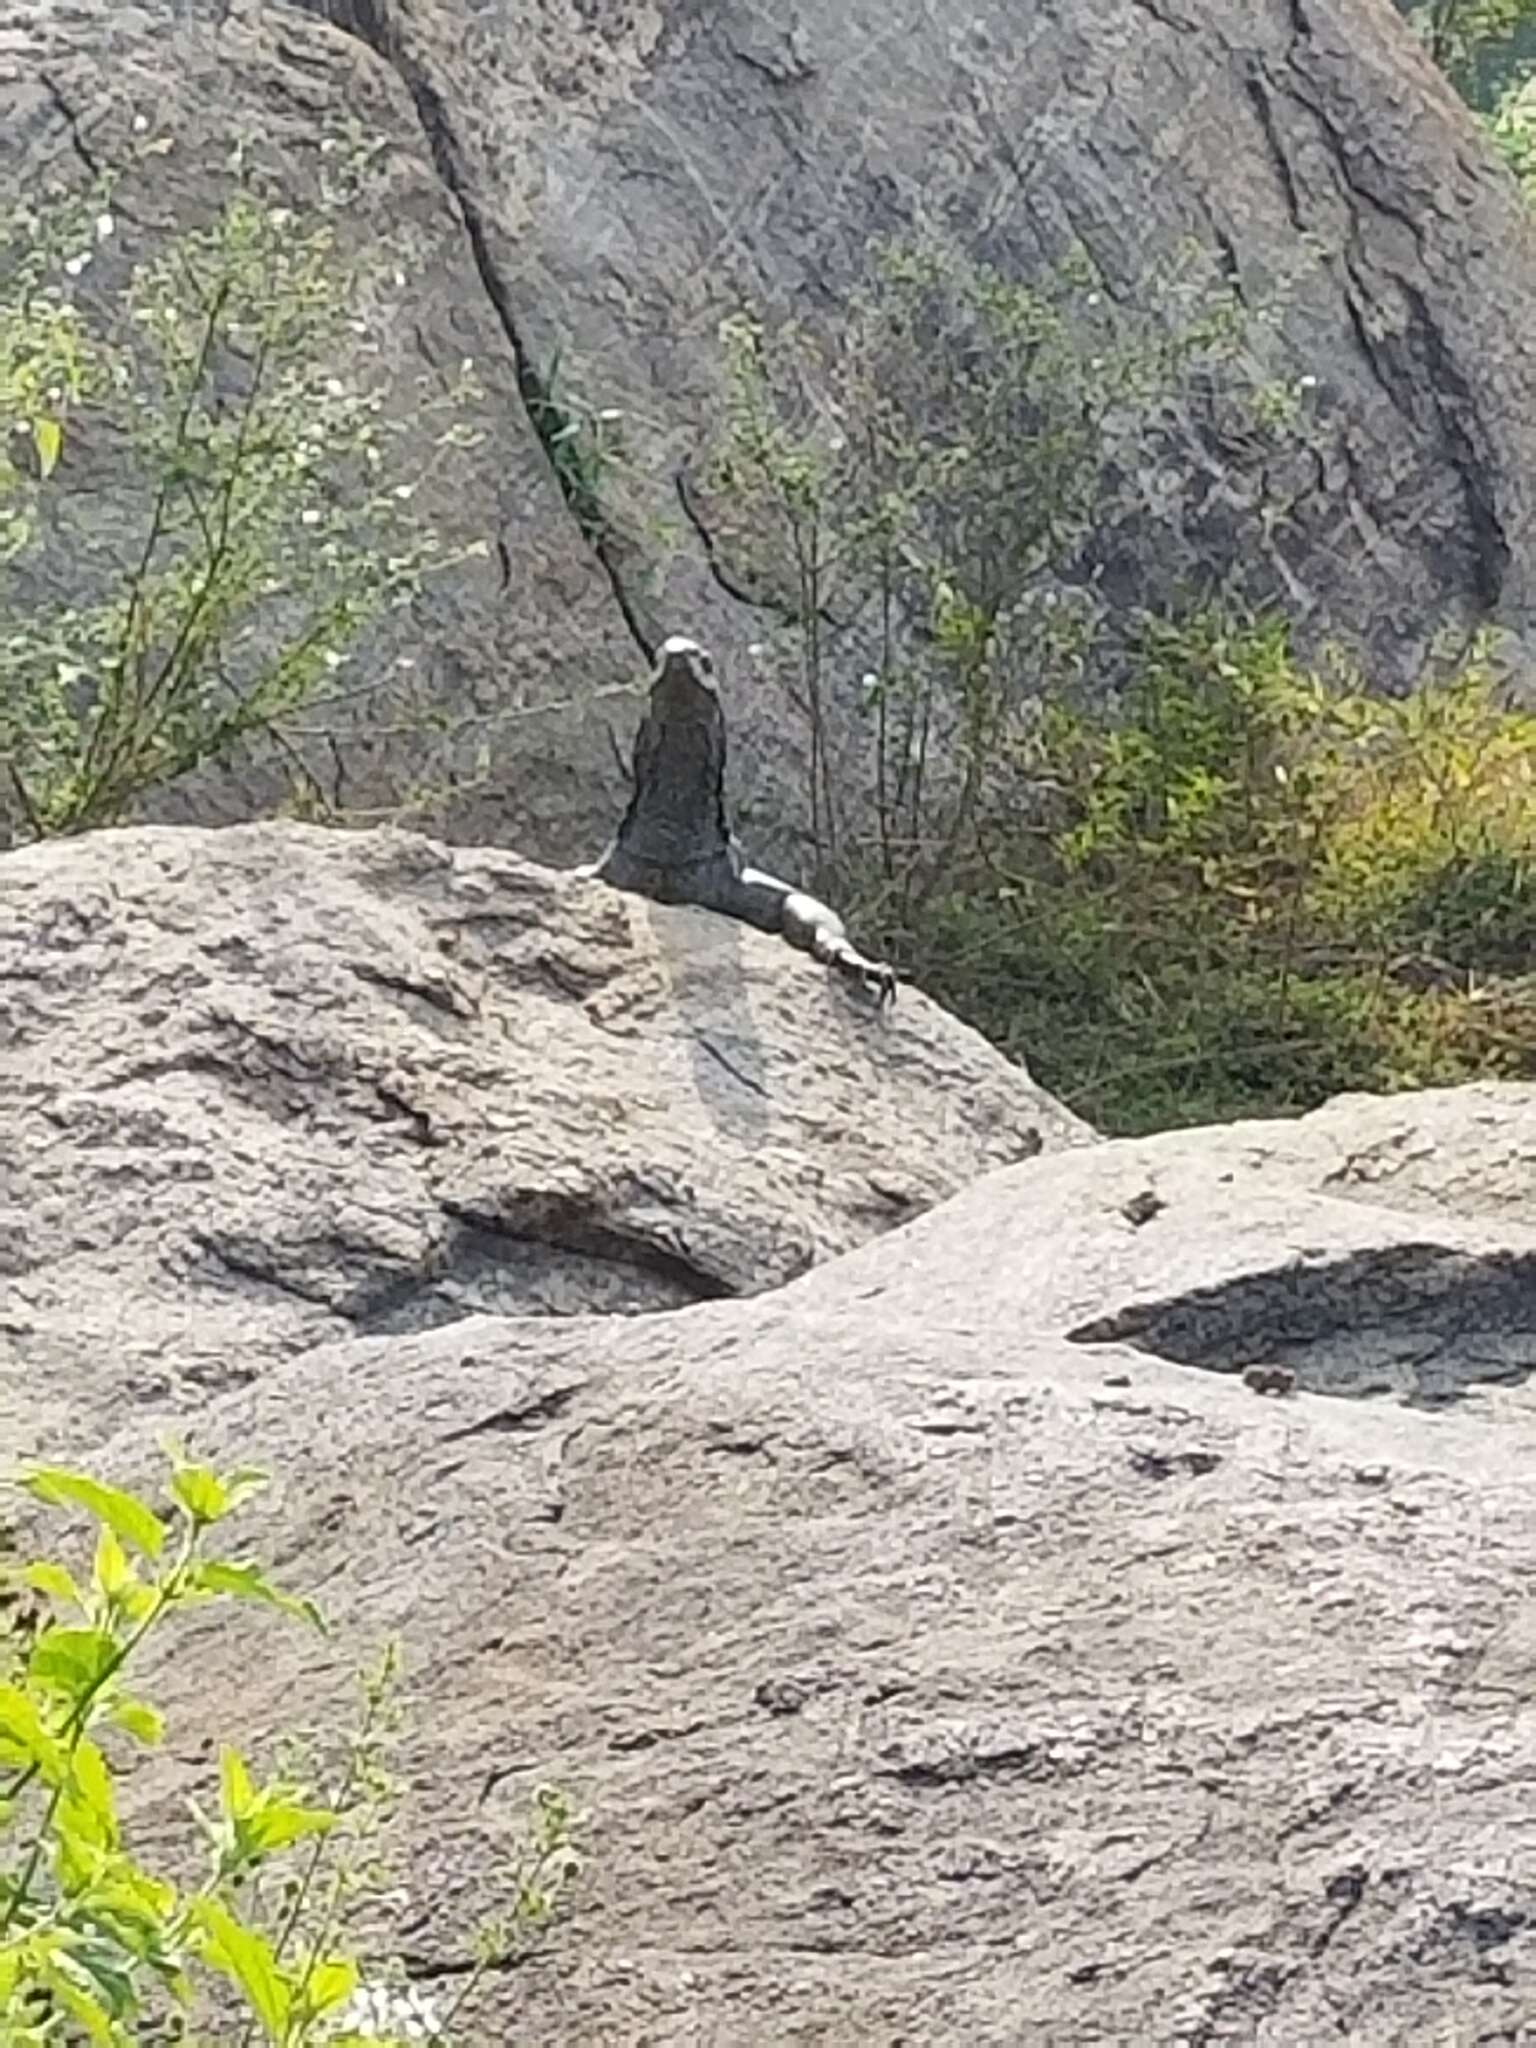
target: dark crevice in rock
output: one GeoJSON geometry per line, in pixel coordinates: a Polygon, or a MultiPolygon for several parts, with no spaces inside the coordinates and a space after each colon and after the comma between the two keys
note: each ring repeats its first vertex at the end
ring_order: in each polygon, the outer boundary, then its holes
{"type": "MultiPolygon", "coordinates": [[[[1309,68],[1313,53],[1301,47],[1312,31],[1300,0],[1292,0],[1293,38],[1285,97],[1308,116],[1333,165],[1338,195],[1350,215],[1349,242],[1340,254],[1349,282],[1344,297],[1362,355],[1393,408],[1415,432],[1433,436],[1448,467],[1460,482],[1471,546],[1471,568],[1477,605],[1491,613],[1501,600],[1512,554],[1498,511],[1493,481],[1497,473],[1496,449],[1480,417],[1478,401],[1422,289],[1395,269],[1389,273],[1406,319],[1378,319],[1379,296],[1366,280],[1366,244],[1359,219],[1363,207],[1408,232],[1421,261],[1427,256],[1426,229],[1418,212],[1362,178],[1362,146],[1328,106],[1325,94],[1309,68]]],[[[1266,141],[1280,174],[1293,224],[1305,233],[1292,171],[1272,114],[1250,80],[1250,94],[1259,110],[1266,141]]]]}
{"type": "Polygon", "coordinates": [[[52,75],[46,71],[40,71],[39,80],[54,107],[66,124],[72,149],[84,168],[93,178],[101,175],[102,163],[85,140],[78,111],[70,102],[52,75]]]}
{"type": "Polygon", "coordinates": [[[701,546],[708,571],[719,588],[734,601],[749,609],[768,611],[782,618],[785,609],[752,594],[730,574],[722,562],[716,540],[705,519],[692,490],[685,471],[679,468],[674,475],[675,492],[681,509],[701,546]]]}
{"type": "Polygon", "coordinates": [[[452,1443],[485,1434],[517,1434],[537,1430],[543,1423],[557,1419],[566,1411],[580,1390],[573,1386],[562,1386],[531,1395],[526,1401],[516,1406],[508,1406],[451,1431],[438,1439],[439,1443],[452,1443]]]}
{"type": "MultiPolygon", "coordinates": [[[[307,1239],[302,1244],[270,1246],[247,1234],[209,1230],[192,1233],[192,1243],[228,1283],[271,1291],[369,1337],[435,1330],[477,1315],[560,1315],[574,1312],[636,1314],[734,1296],[738,1290],[679,1250],[599,1215],[579,1196],[541,1192],[500,1199],[493,1211],[442,1202],[451,1227],[420,1259],[403,1260],[365,1239],[347,1239],[336,1233],[307,1239]]],[[[310,1343],[322,1343],[335,1333],[317,1321],[310,1343]]]]}
{"type": "Polygon", "coordinates": [[[734,1298],[738,1290],[695,1260],[685,1249],[666,1246],[599,1213],[585,1197],[558,1192],[532,1191],[499,1200],[496,1210],[481,1210],[444,1199],[442,1211],[457,1223],[480,1234],[485,1239],[572,1253],[627,1269],[650,1282],[660,1281],[694,1301],[734,1298]]]}
{"type": "Polygon", "coordinates": [[[1037,1779],[1051,1774],[1038,1744],[1006,1745],[993,1750],[959,1751],[947,1755],[896,1762],[888,1773],[900,1783],[919,1788],[938,1788],[982,1780],[1022,1778],[1037,1779]]]}
{"type": "Polygon", "coordinates": [[[303,1286],[288,1276],[277,1261],[264,1255],[259,1250],[241,1246],[226,1237],[203,1231],[191,1232],[191,1243],[231,1279],[268,1288],[306,1306],[336,1315],[343,1315],[318,1289],[303,1286]]]}
{"type": "Polygon", "coordinates": [[[1289,157],[1279,136],[1268,82],[1256,64],[1250,71],[1246,81],[1248,97],[1255,110],[1268,153],[1275,168],[1291,225],[1299,232],[1305,232],[1298,190],[1289,157]]]}
{"type": "Polygon", "coordinates": [[[1412,280],[1394,272],[1391,279],[1401,299],[1404,319],[1382,318],[1378,293],[1368,281],[1360,214],[1363,207],[1409,232],[1421,259],[1426,253],[1426,228],[1412,208],[1362,180],[1359,152],[1308,70],[1311,27],[1300,0],[1293,0],[1289,77],[1281,86],[1256,62],[1249,66],[1245,86],[1293,228],[1304,234],[1309,231],[1293,161],[1276,116],[1278,96],[1306,114],[1333,165],[1337,194],[1350,215],[1349,243],[1338,253],[1345,280],[1342,296],[1360,354],[1387,401],[1416,434],[1432,438],[1462,488],[1472,583],[1478,608],[1491,614],[1501,601],[1512,552],[1499,515],[1493,479],[1498,474],[1492,445],[1479,416],[1477,400],[1424,294],[1412,280]]]}
{"type": "Polygon", "coordinates": [[[1159,1301],[1140,1303],[1071,1330],[1068,1341],[1089,1345],[1124,1343],[1167,1361],[1226,1374],[1250,1373],[1255,1366],[1286,1369],[1300,1391],[1355,1398],[1394,1394],[1409,1406],[1443,1408],[1482,1384],[1519,1384],[1536,1370],[1536,1255],[1499,1252],[1479,1256],[1432,1244],[1410,1244],[1351,1255],[1317,1264],[1292,1264],[1159,1301]]]}
{"type": "Polygon", "coordinates": [[[1483,432],[1474,395],[1421,289],[1409,279],[1397,280],[1413,321],[1409,332],[1422,367],[1422,381],[1432,397],[1446,451],[1461,478],[1474,550],[1474,572],[1479,602],[1491,612],[1501,598],[1512,553],[1499,515],[1492,481],[1496,471],[1492,451],[1483,432]]]}
{"type": "Polygon", "coordinates": [[[1163,27],[1176,32],[1198,33],[1198,24],[1160,4],[1158,0],[1133,0],[1133,4],[1163,27]]]}
{"type": "Polygon", "coordinates": [[[301,6],[362,43],[397,74],[412,102],[433,169],[464,225],[476,273],[510,350],[521,401],[574,521],[604,573],[624,625],[649,666],[655,645],[626,587],[612,528],[595,490],[569,455],[568,422],[549,381],[534,364],[493,249],[491,231],[474,193],[455,128],[443,96],[402,35],[391,0],[297,0],[301,6]]]}

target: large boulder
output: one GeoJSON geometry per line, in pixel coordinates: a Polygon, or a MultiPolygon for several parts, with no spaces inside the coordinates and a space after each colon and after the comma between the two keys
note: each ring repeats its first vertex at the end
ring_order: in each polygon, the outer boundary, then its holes
{"type": "MultiPolygon", "coordinates": [[[[342,1625],[329,1646],[275,1625],[206,1620],[155,1682],[174,1702],[178,1792],[192,1755],[237,1731],[257,1745],[343,1691],[348,1660],[399,1632],[416,1694],[402,1947],[416,1973],[449,1981],[540,1778],[563,1782],[586,1811],[592,1862],[573,1916],[541,1959],[486,1983],[466,2038],[584,2043],[1145,2042],[1151,2048],[1348,2041],[1362,2048],[1524,2039],[1536,1966],[1536,1881],[1528,1851],[1536,1746],[1536,1506],[1529,1480],[1536,1439],[1536,1088],[1484,1087],[1392,1102],[1346,1099],[1308,1118],[1071,1149],[989,1174],[929,1213],[770,1295],[633,1318],[497,1319],[310,1349],[206,1407],[198,1442],[215,1460],[267,1462],[282,1475],[265,1547],[342,1625]]],[[[125,1476],[151,1470],[147,1431],[131,1426],[101,1456],[125,1476]]],[[[166,1292],[205,1313],[185,1280],[166,1292]]]]}
{"type": "Polygon", "coordinates": [[[782,942],[700,909],[667,909],[497,851],[454,849],[413,835],[271,824],[225,829],[143,827],[14,851],[0,860],[0,1443],[81,1442],[127,1403],[167,1416],[337,1335],[400,1332],[488,1310],[510,1313],[634,1312],[765,1290],[908,1219],[989,1168],[1095,1135],[1014,1065],[914,990],[881,1012],[782,942]]]}
{"type": "MultiPolygon", "coordinates": [[[[557,0],[534,10],[513,0],[226,0],[217,8],[38,1],[0,29],[0,191],[113,155],[141,106],[177,137],[124,212],[124,248],[195,216],[220,186],[231,133],[242,130],[300,196],[314,184],[321,138],[354,115],[383,142],[386,179],[357,233],[408,230],[413,250],[399,313],[369,343],[405,395],[424,362],[438,375],[472,354],[486,384],[480,453],[451,507],[461,533],[492,546],[372,645],[379,675],[405,658],[430,699],[472,721],[433,816],[455,835],[510,838],[542,857],[572,859],[611,814],[617,786],[603,728],[628,725],[641,644],[682,625],[717,645],[733,675],[768,623],[712,575],[709,544],[677,504],[676,481],[718,415],[717,321],[744,297],[826,328],[837,322],[872,237],[925,223],[1024,274],[1083,240],[1118,294],[1131,295],[1192,234],[1256,303],[1295,272],[1269,369],[1315,378],[1316,450],[1274,484],[1294,514],[1263,575],[1313,630],[1347,632],[1388,684],[1412,676],[1436,627],[1498,620],[1529,642],[1536,603],[1530,480],[1536,472],[1536,370],[1526,336],[1536,257],[1520,196],[1386,0],[1075,0],[1024,11],[1012,0],[807,0],[765,11],[759,0],[557,0]],[[605,482],[616,520],[606,528],[565,504],[537,430],[552,424],[541,381],[558,355],[562,388],[625,415],[626,455],[605,482]],[[485,730],[495,739],[489,780],[474,765],[485,730]]],[[[1255,483],[1240,434],[1188,447],[1186,516],[1145,559],[1152,585],[1264,545],[1240,512],[1255,483]]],[[[734,708],[740,792],[782,824],[804,788],[794,713],[769,675],[734,708]]],[[[419,747],[407,737],[355,739],[347,795],[368,803],[414,787],[419,747]]],[[[271,799],[272,786],[243,770],[190,791],[194,816],[222,816],[271,799]]],[[[837,655],[848,682],[868,663],[851,644],[837,655]]]]}

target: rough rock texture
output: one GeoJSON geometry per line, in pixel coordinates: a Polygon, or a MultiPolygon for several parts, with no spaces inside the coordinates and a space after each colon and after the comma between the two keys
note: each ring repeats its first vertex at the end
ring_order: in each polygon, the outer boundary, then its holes
{"type": "MultiPolygon", "coordinates": [[[[351,109],[386,142],[383,220],[409,223],[418,249],[387,356],[400,375],[474,354],[487,380],[486,440],[456,510],[493,551],[376,649],[381,664],[405,652],[452,710],[492,714],[555,701],[573,708],[498,727],[492,786],[448,798],[441,815],[456,833],[505,838],[563,860],[598,838],[615,802],[599,693],[638,682],[630,643],[684,627],[718,648],[730,675],[772,623],[726,594],[674,489],[713,415],[712,340],[718,317],[746,294],[814,322],[836,321],[871,237],[926,222],[1021,271],[1082,238],[1121,292],[1192,234],[1256,297],[1307,255],[1273,356],[1276,373],[1315,375],[1321,436],[1311,475],[1273,480],[1298,501],[1299,535],[1268,568],[1298,616],[1359,635],[1382,679],[1406,678],[1440,622],[1495,617],[1529,636],[1536,602],[1530,477],[1536,473],[1536,363],[1527,332],[1536,256],[1517,194],[1386,0],[960,0],[334,0],[115,3],[32,0],[0,25],[0,188],[36,181],[48,163],[110,155],[130,102],[166,115],[179,139],[139,223],[185,219],[216,185],[231,131],[244,119],[302,186],[323,130],[351,109]],[[556,351],[566,392],[624,411],[628,459],[606,480],[623,545],[584,538],[529,424],[556,351]]],[[[1255,542],[1231,517],[1245,454],[1219,437],[1189,455],[1187,528],[1155,578],[1255,542]]],[[[794,802],[796,719],[767,684],[741,709],[740,790],[781,816],[794,802]]],[[[356,760],[347,794],[359,802],[410,779],[409,741],[356,760]]],[[[191,797],[203,817],[261,799],[266,792],[239,778],[191,797]]],[[[869,663],[852,644],[836,656],[850,680],[869,663]]]]}
{"type": "Polygon", "coordinates": [[[411,1330],[472,1313],[650,1309],[766,1289],[905,1220],[988,1168],[1094,1135],[1012,1064],[913,990],[882,1014],[783,943],[706,911],[663,908],[495,851],[453,850],[416,836],[266,824],[219,832],[163,827],[108,833],[0,858],[0,1442],[33,1441],[52,1425],[73,1434],[126,1400],[163,1412],[337,1335],[411,1330]]]}
{"type": "MultiPolygon", "coordinates": [[[[262,1533],[289,1582],[315,1588],[345,1628],[329,1648],[261,1624],[198,1624],[197,1654],[162,1676],[177,1700],[179,1786],[201,1737],[288,1725],[341,1687],[345,1657],[399,1630],[420,1694],[408,1914],[397,1937],[419,1973],[442,1975],[539,1778],[561,1779],[588,1810],[592,1865],[575,1915],[543,1959],[488,1986],[471,2038],[650,2044],[1117,2043],[1408,2048],[1528,2040],[1536,1964],[1536,1497],[1536,1089],[1490,1087],[1388,1102],[1346,1099],[1307,1119],[1091,1146],[995,1172],[918,1220],[768,1296],[630,1319],[497,1320],[313,1350],[209,1405],[202,1448],[281,1468],[280,1513],[262,1533]],[[1374,1396],[1339,1361],[1424,1358],[1439,1341],[1440,1384],[1379,1375],[1374,1396]],[[1297,1391],[1255,1394],[1236,1368],[1286,1357],[1297,1391]],[[1177,1360],[1194,1331],[1209,1370],[1177,1360]]],[[[114,1470],[146,1468],[142,1430],[104,1454],[114,1470]]]]}
{"type": "MultiPolygon", "coordinates": [[[[0,196],[34,195],[47,176],[82,178],[162,136],[174,145],[128,177],[116,203],[118,231],[79,288],[88,296],[112,287],[128,263],[159,247],[163,230],[200,225],[230,188],[230,145],[240,137],[265,182],[311,208],[333,151],[361,136],[381,141],[366,202],[347,217],[359,238],[387,256],[403,282],[382,292],[346,373],[365,388],[383,388],[396,415],[440,400],[469,358],[485,395],[462,419],[481,439],[471,458],[449,464],[416,504],[453,544],[485,547],[372,636],[353,684],[366,680],[358,733],[346,706],[314,717],[347,736],[343,755],[310,749],[310,764],[333,803],[359,807],[412,797],[424,772],[442,797],[417,814],[469,838],[526,846],[559,863],[588,858],[625,790],[612,739],[644,697],[644,662],[613,603],[609,582],[572,523],[519,391],[519,362],[479,275],[458,203],[434,171],[406,86],[354,40],[284,6],[61,4],[37,0],[0,18],[0,196]],[[447,741],[420,720],[424,707],[460,721],[447,741]],[[493,750],[487,773],[476,761],[483,741],[493,750]]],[[[138,553],[147,508],[127,491],[119,459],[83,430],[71,435],[59,473],[69,526],[64,545],[27,569],[28,602],[78,603],[83,581],[138,553]]],[[[203,773],[158,801],[160,814],[215,822],[271,808],[286,786],[272,768],[242,759],[203,773]]],[[[441,415],[391,449],[392,472],[412,479],[428,469],[441,415]]]]}

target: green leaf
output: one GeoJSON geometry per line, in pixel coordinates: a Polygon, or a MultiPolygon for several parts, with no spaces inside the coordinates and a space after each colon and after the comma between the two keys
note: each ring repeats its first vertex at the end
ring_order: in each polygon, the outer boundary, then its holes
{"type": "Polygon", "coordinates": [[[241,1843],[248,1853],[263,1855],[277,1851],[302,1838],[327,1833],[337,1824],[338,1816],[330,1810],[280,1803],[265,1807],[248,1815],[239,1828],[241,1843]]]}
{"type": "Polygon", "coordinates": [[[164,1730],[164,1716],[147,1702],[124,1698],[112,1702],[108,1711],[111,1721],[142,1744],[152,1746],[160,1743],[164,1730]]]}
{"type": "Polygon", "coordinates": [[[248,1813],[256,1800],[256,1792],[247,1767],[238,1752],[227,1746],[220,1753],[220,1781],[221,1803],[225,1815],[232,1821],[238,1821],[248,1813]]]}
{"type": "Polygon", "coordinates": [[[105,1930],[118,1949],[140,1959],[152,1962],[161,1973],[174,1969],[178,1951],[169,1943],[177,1901],[175,1887],[146,1873],[124,1858],[118,1856],[93,1888],[87,1907],[91,1921],[105,1930]]]}
{"type": "Polygon", "coordinates": [[[50,1505],[80,1507],[114,1532],[122,1540],[152,1560],[159,1558],[165,1544],[166,1530],[161,1520],[147,1504],[130,1494],[64,1468],[41,1467],[24,1474],[21,1484],[36,1498],[50,1505]]]}
{"type": "Polygon", "coordinates": [[[26,1568],[22,1576],[25,1583],[61,1606],[74,1606],[83,1609],[84,1603],[80,1591],[71,1573],[63,1566],[47,1560],[40,1560],[26,1568]]]}
{"type": "Polygon", "coordinates": [[[292,2003],[291,1991],[278,1966],[272,1947],[261,1935],[243,1926],[221,1901],[207,1897],[195,1903],[192,1915],[202,1934],[204,1959],[238,1985],[272,2041],[283,2040],[292,2003]]]}
{"type": "Polygon", "coordinates": [[[93,1568],[93,1583],[108,1601],[115,1599],[136,1582],[136,1572],[113,1531],[105,1526],[99,1534],[93,1568]]]}
{"type": "Polygon", "coordinates": [[[55,1625],[45,1630],[33,1647],[28,1660],[28,1675],[33,1684],[61,1694],[76,1706],[92,1694],[108,1675],[118,1659],[119,1647],[111,1633],[105,1630],[65,1628],[55,1625]]]}
{"type": "Polygon", "coordinates": [[[45,480],[51,476],[57,464],[62,444],[62,427],[58,420],[50,416],[39,416],[32,424],[33,439],[38,458],[41,477],[45,480]]]}
{"type": "Polygon", "coordinates": [[[323,1633],[328,1632],[324,1619],[313,1601],[285,1593],[270,1582],[261,1567],[256,1563],[204,1560],[189,1573],[189,1584],[200,1590],[269,1605],[307,1622],[323,1633]]]}
{"type": "Polygon", "coordinates": [[[210,1524],[222,1519],[229,1511],[230,1503],[229,1489],[210,1467],[192,1463],[177,1463],[170,1482],[170,1492],[180,1505],[198,1522],[210,1524]]]}
{"type": "Polygon", "coordinates": [[[94,1742],[83,1738],[76,1743],[59,1808],[60,1824],[100,1848],[111,1850],[118,1844],[118,1826],[113,1785],[103,1754],[94,1742]]]}
{"type": "Polygon", "coordinates": [[[344,2003],[356,1990],[360,1981],[360,1971],[355,1961],[344,1957],[318,1959],[310,1971],[305,1992],[306,2006],[311,2014],[318,2016],[344,2003]]]}
{"type": "Polygon", "coordinates": [[[46,1727],[33,1701],[19,1687],[0,1684],[0,1763],[24,1768],[36,1764],[47,1784],[58,1785],[68,1764],[65,1752],[46,1727]]]}
{"type": "Polygon", "coordinates": [[[39,1958],[37,1975],[53,1998],[87,2034],[92,2041],[101,2044],[103,2048],[113,2048],[123,2039],[120,2031],[114,2026],[111,2013],[77,1979],[78,1966],[66,1955],[39,1958]]]}

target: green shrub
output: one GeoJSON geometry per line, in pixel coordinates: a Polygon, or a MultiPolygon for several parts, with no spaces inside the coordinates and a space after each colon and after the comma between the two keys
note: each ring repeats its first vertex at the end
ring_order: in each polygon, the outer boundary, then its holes
{"type": "Polygon", "coordinates": [[[380,1885],[376,1839],[392,1815],[398,1790],[388,1767],[398,1661],[391,1651],[365,1680],[361,1713],[329,1794],[283,1777],[260,1783],[238,1751],[222,1750],[216,1813],[192,1809],[204,1847],[201,1880],[179,1883],[149,1868],[130,1848],[118,1809],[119,1745],[156,1745],[164,1734],[161,1713],[130,1685],[146,1641],[161,1637],[179,1614],[212,1601],[257,1602],[323,1628],[314,1604],[280,1591],[254,1561],[215,1555],[208,1538],[262,1486],[252,1470],[221,1477],[173,1453],[166,1508],[58,1467],[33,1470],[20,1482],[37,1501],[85,1513],[98,1526],[93,1561],[83,1578],[52,1557],[8,1573],[10,1600],[0,1599],[0,2041],[8,2048],[146,2048],[175,2041],[304,2048],[452,2040],[455,2019],[489,1967],[546,1924],[574,1866],[569,1808],[556,1792],[538,1793],[529,1855],[512,1877],[507,1912],[481,1930],[476,1958],[446,2010],[382,1969],[365,1982],[350,1936],[353,1922],[380,1885]]]}
{"type": "Polygon", "coordinates": [[[1182,624],[1148,623],[1131,683],[1119,704],[1053,703],[1016,747],[968,861],[925,917],[879,934],[925,986],[971,1019],[1093,1120],[1118,1132],[1310,1107],[1334,1091],[1439,1084],[1482,1074],[1536,1075],[1536,716],[1506,706],[1483,659],[1401,701],[1370,696],[1348,672],[1310,673],[1291,658],[1285,624],[1205,614],[1182,624]]]}
{"type": "Polygon", "coordinates": [[[1197,247],[1145,284],[1139,307],[1120,303],[1080,249],[1026,283],[933,238],[878,245],[841,321],[818,333],[744,312],[722,326],[722,421],[701,473],[696,511],[718,573],[761,609],[760,660],[780,679],[804,731],[808,880],[845,895],[868,816],[887,897],[908,913],[944,890],[968,846],[1000,758],[1038,698],[1113,660],[1121,617],[1094,572],[1108,562],[1141,581],[1175,552],[1180,491],[1167,488],[1203,428],[1241,436],[1255,474],[1308,430],[1309,379],[1267,379],[1255,349],[1270,313],[1250,310],[1197,247]],[[863,727],[850,745],[835,701],[861,673],[863,727]]]}
{"type": "Polygon", "coordinates": [[[1485,108],[1497,100],[1513,79],[1529,74],[1532,30],[1536,25],[1536,0],[1396,0],[1432,57],[1473,106],[1485,108]]]}
{"type": "Polygon", "coordinates": [[[475,549],[452,549],[419,509],[430,471],[475,439],[461,414],[476,390],[470,366],[397,417],[376,380],[343,367],[365,360],[381,309],[380,253],[340,230],[366,179],[368,149],[340,157],[309,207],[288,203],[237,147],[224,199],[205,220],[125,256],[114,194],[122,179],[172,146],[150,136],[127,168],[82,193],[53,192],[17,210],[0,236],[0,415],[27,432],[0,449],[0,843],[115,823],[178,776],[252,746],[263,747],[309,804],[320,797],[296,717],[361,694],[345,668],[364,630],[383,612],[410,602],[427,576],[475,549]],[[111,501],[127,523],[103,532],[92,465],[110,465],[111,501]],[[429,440],[427,461],[404,471],[393,444],[408,427],[429,440]],[[67,559],[68,596],[57,589],[67,559]]]}

